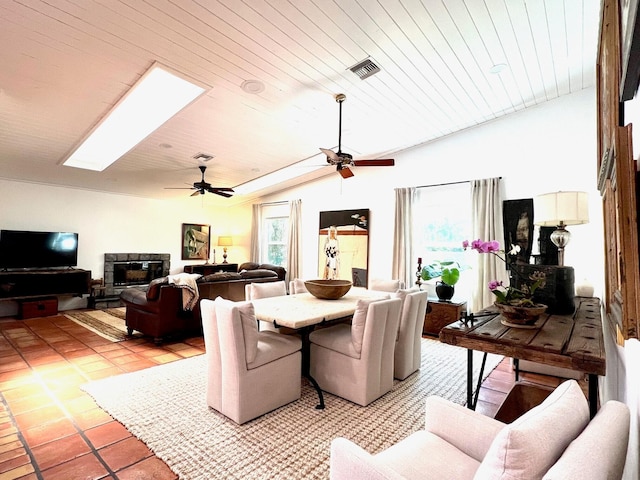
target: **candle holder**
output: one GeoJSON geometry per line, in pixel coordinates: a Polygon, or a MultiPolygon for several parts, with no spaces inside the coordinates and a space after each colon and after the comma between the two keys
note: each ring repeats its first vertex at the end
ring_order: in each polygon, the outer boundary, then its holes
{"type": "Polygon", "coordinates": [[[415,282],[419,289],[421,290],[422,279],[421,275],[422,267],[422,259],[420,258],[419,257],[417,265],[416,278],[417,276],[416,282],[415,282]]]}

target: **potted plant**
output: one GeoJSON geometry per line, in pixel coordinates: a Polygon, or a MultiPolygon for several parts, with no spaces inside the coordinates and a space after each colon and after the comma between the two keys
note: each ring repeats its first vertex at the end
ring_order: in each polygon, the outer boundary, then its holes
{"type": "MultiPolygon", "coordinates": [[[[536,272],[529,278],[530,282],[522,281],[520,288],[510,286],[504,286],[502,281],[493,280],[487,285],[496,298],[494,305],[501,314],[511,322],[517,324],[531,324],[547,309],[546,305],[535,302],[533,298],[537,289],[545,286],[546,279],[544,272],[536,272]]],[[[471,242],[463,241],[463,249],[470,248],[481,253],[486,253],[494,255],[506,264],[508,264],[507,253],[501,249],[498,241],[482,241],[478,239],[471,242]]],[[[513,245],[508,255],[517,255],[520,249],[518,245],[513,245]]],[[[515,275],[518,272],[514,270],[515,275]]]]}
{"type": "Polygon", "coordinates": [[[423,267],[421,273],[421,278],[426,281],[436,278],[441,278],[436,283],[436,294],[441,301],[449,301],[453,296],[455,292],[454,286],[458,281],[460,277],[460,271],[458,263],[454,261],[436,261],[423,267]]]}

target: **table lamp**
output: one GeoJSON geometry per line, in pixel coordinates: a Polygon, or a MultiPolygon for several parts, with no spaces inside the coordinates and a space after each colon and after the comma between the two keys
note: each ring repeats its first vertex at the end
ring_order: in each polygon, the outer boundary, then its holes
{"type": "Polygon", "coordinates": [[[558,266],[564,266],[564,249],[569,242],[572,234],[565,228],[566,226],[583,224],[588,223],[589,219],[588,212],[588,200],[586,192],[570,191],[559,191],[561,192],[550,193],[537,196],[534,200],[534,212],[535,224],[541,226],[556,226],[556,230],[552,232],[550,239],[558,248],[558,266]]]}
{"type": "Polygon", "coordinates": [[[230,236],[219,236],[218,239],[218,246],[224,247],[223,248],[223,263],[228,263],[227,260],[227,247],[232,246],[233,246],[232,237],[230,236]]]}

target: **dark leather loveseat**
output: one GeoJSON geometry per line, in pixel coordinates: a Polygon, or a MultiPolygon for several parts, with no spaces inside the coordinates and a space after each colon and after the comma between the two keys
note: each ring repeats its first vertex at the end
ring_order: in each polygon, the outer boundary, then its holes
{"type": "Polygon", "coordinates": [[[202,298],[213,299],[219,296],[234,301],[241,301],[245,299],[245,284],[271,282],[285,279],[286,272],[284,268],[272,265],[247,262],[239,266],[238,272],[220,272],[197,278],[199,300],[192,311],[183,310],[182,289],[168,282],[168,277],[163,277],[152,280],[147,288],[137,287],[128,288],[121,293],[120,298],[126,309],[125,319],[128,332],[132,334],[134,330],[153,337],[155,342],[159,344],[166,337],[202,333],[202,328],[199,303],[202,298]]]}

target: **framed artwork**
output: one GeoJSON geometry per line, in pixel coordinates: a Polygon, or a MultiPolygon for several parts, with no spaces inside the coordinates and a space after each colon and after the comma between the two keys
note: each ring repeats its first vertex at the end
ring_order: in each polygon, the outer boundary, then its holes
{"type": "Polygon", "coordinates": [[[318,277],[322,279],[336,279],[351,280],[354,285],[367,287],[369,209],[355,209],[348,210],[319,212],[319,220],[318,267],[318,277]]]}
{"type": "Polygon", "coordinates": [[[210,243],[210,226],[201,224],[190,224],[182,223],[182,260],[204,260],[208,261],[209,257],[210,243]]]}
{"type": "Polygon", "coordinates": [[[532,250],[534,222],[533,198],[529,199],[509,200],[503,201],[503,208],[504,244],[504,250],[508,252],[513,244],[520,246],[520,251],[515,259],[515,263],[521,263],[528,264],[532,250]]]}
{"type": "Polygon", "coordinates": [[[637,24],[638,20],[638,8],[639,0],[620,0],[620,32],[622,76],[620,82],[620,101],[625,101],[633,99],[638,88],[638,84],[640,72],[640,26],[637,24]]]}

